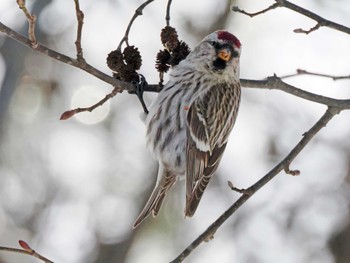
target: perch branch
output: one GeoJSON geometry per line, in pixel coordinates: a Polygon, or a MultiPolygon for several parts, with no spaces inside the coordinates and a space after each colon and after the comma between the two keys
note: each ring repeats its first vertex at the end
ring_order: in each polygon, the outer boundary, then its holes
{"type": "Polygon", "coordinates": [[[79,0],[74,0],[75,4],[76,15],[78,24],[77,31],[77,38],[75,42],[77,53],[77,60],[80,61],[84,61],[83,54],[82,46],[81,45],[82,31],[84,20],[84,13],[81,11],[79,3],[79,0]]]}
{"type": "Polygon", "coordinates": [[[220,226],[252,196],[260,189],[270,181],[283,170],[288,169],[289,165],[320,130],[327,125],[330,120],[342,110],[341,108],[333,107],[328,107],[327,111],[324,114],[309,131],[306,132],[303,137],[299,142],[283,160],[278,164],[269,172],[257,182],[247,189],[243,190],[239,189],[239,190],[244,192],[239,199],[235,202],[213,223],[201,234],[178,256],[170,263],[180,263],[188,256],[202,243],[212,238],[220,226]]]}
{"type": "MultiPolygon", "coordinates": [[[[129,83],[121,81],[100,71],[82,60],[78,60],[55,51],[39,43],[33,46],[31,40],[8,27],[0,22],[0,31],[9,37],[28,47],[29,47],[38,52],[64,63],[81,69],[101,80],[112,85],[113,87],[117,87],[119,91],[126,90],[130,92],[135,91],[135,87],[129,83]]],[[[266,89],[277,89],[307,100],[323,104],[329,106],[342,106],[349,108],[349,100],[343,100],[335,99],[311,93],[297,88],[284,82],[276,76],[266,78],[266,80],[255,80],[241,79],[242,87],[266,89]]],[[[149,92],[160,92],[160,87],[156,84],[151,84],[146,86],[144,91],[149,92]]]]}
{"type": "MultiPolygon", "coordinates": [[[[55,51],[39,43],[35,47],[31,45],[31,40],[11,29],[0,22],[0,31],[9,37],[28,47],[33,49],[35,51],[43,54],[61,62],[81,69],[101,80],[112,85],[114,87],[118,87],[119,91],[125,90],[131,92],[135,91],[135,88],[132,84],[121,81],[98,70],[84,61],[80,61],[55,51]]],[[[266,78],[266,80],[255,80],[241,79],[242,87],[250,88],[271,89],[275,89],[280,90],[304,99],[330,106],[345,105],[349,107],[349,100],[341,100],[330,98],[304,91],[286,83],[276,76],[266,78]]],[[[144,91],[149,92],[160,92],[160,87],[156,84],[151,84],[146,86],[144,91]]]]}

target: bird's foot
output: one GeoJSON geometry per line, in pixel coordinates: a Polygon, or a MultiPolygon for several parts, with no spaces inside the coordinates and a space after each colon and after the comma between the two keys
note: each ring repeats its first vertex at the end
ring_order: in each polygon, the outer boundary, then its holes
{"type": "Polygon", "coordinates": [[[138,82],[136,81],[131,82],[135,88],[135,91],[129,93],[136,94],[142,106],[145,113],[148,114],[149,111],[148,110],[143,98],[143,95],[145,88],[148,84],[144,76],[140,74],[139,75],[139,80],[138,82]]]}

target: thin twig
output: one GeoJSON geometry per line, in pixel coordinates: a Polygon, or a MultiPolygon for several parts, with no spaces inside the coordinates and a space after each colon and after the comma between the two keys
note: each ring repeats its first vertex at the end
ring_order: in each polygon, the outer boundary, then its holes
{"type": "Polygon", "coordinates": [[[168,0],[166,12],[166,16],[165,18],[167,27],[168,26],[170,26],[170,15],[172,0],[168,0]]]}
{"type": "Polygon", "coordinates": [[[245,191],[249,191],[249,194],[242,194],[240,198],[213,223],[200,235],[178,256],[170,263],[179,263],[181,262],[196,249],[199,245],[213,236],[220,226],[252,196],[260,189],[270,181],[290,164],[296,157],[312,139],[335,115],[339,113],[343,109],[332,107],[328,107],[327,111],[324,114],[308,132],[307,131],[300,141],[282,161],[278,164],[268,173],[245,191]]]}
{"type": "Polygon", "coordinates": [[[128,47],[129,45],[128,39],[130,30],[133,23],[137,17],[143,15],[143,9],[149,4],[155,0],[148,0],[139,6],[135,11],[135,12],[128,25],[125,33],[124,36],[120,42],[117,49],[119,49],[120,50],[123,43],[125,42],[128,47]]]}
{"type": "Polygon", "coordinates": [[[246,189],[239,188],[235,187],[231,181],[228,181],[228,185],[230,188],[232,190],[241,194],[245,194],[250,195],[251,193],[246,189]]]}
{"type": "Polygon", "coordinates": [[[302,30],[296,29],[301,33],[307,33],[307,34],[319,28],[320,27],[327,27],[343,32],[347,34],[350,34],[350,28],[326,19],[310,11],[290,2],[286,0],[275,0],[279,5],[279,6],[287,8],[305,16],[317,22],[319,24],[309,30],[302,30]]]}
{"type": "Polygon", "coordinates": [[[118,94],[122,92],[122,90],[118,88],[114,88],[112,92],[106,95],[103,99],[91,106],[82,108],[81,107],[71,110],[66,111],[61,115],[60,120],[66,120],[70,118],[76,114],[82,112],[91,112],[98,107],[103,105],[106,102],[118,94]]]}
{"type": "Polygon", "coordinates": [[[17,253],[29,255],[37,258],[41,260],[46,263],[54,263],[54,262],[45,257],[38,253],[34,250],[30,248],[28,244],[24,241],[20,240],[19,243],[23,249],[21,249],[6,247],[0,246],[0,251],[4,251],[17,253]]]}
{"type": "Polygon", "coordinates": [[[27,18],[29,26],[28,30],[28,34],[31,46],[34,48],[36,47],[37,43],[35,32],[36,16],[31,14],[27,9],[25,4],[25,0],[17,0],[17,3],[20,9],[23,11],[27,18]]]}
{"type": "Polygon", "coordinates": [[[314,27],[311,27],[311,28],[307,30],[300,28],[294,29],[293,32],[297,33],[301,33],[308,34],[319,29],[321,27],[321,23],[317,23],[314,27]]]}
{"type": "Polygon", "coordinates": [[[312,72],[302,69],[297,69],[296,72],[297,73],[281,76],[280,79],[284,79],[297,76],[304,75],[318,76],[321,77],[330,78],[335,81],[337,80],[350,79],[350,75],[338,76],[337,76],[326,74],[312,72]]]}
{"type": "Polygon", "coordinates": [[[232,11],[236,12],[241,13],[248,16],[253,17],[267,12],[278,7],[284,7],[294,11],[307,17],[317,22],[317,24],[313,27],[308,30],[300,29],[302,28],[296,29],[293,31],[296,33],[303,33],[308,34],[320,28],[321,27],[327,27],[346,33],[346,34],[350,34],[350,28],[326,19],[310,11],[292,3],[286,0],[275,0],[276,3],[275,3],[268,7],[260,11],[253,13],[249,13],[243,10],[242,10],[236,6],[232,7],[232,11]]]}
{"type": "Polygon", "coordinates": [[[241,13],[248,16],[252,18],[252,17],[262,14],[278,7],[280,7],[278,3],[275,3],[266,8],[260,11],[253,13],[249,13],[241,9],[237,6],[233,6],[232,9],[232,11],[236,12],[241,13]]]}
{"type": "Polygon", "coordinates": [[[77,53],[77,59],[78,61],[83,60],[84,62],[83,54],[82,45],[81,45],[82,31],[84,20],[84,13],[81,11],[79,3],[79,0],[74,0],[75,4],[76,15],[78,24],[77,31],[77,38],[75,42],[77,53]]]}

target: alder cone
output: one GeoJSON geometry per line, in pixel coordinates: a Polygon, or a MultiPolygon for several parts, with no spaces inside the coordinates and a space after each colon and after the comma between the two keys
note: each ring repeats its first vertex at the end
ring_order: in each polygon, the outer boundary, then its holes
{"type": "Polygon", "coordinates": [[[107,64],[110,69],[114,71],[118,71],[125,66],[123,59],[123,55],[119,49],[112,51],[108,54],[107,59],[107,64]]]}
{"type": "Polygon", "coordinates": [[[124,49],[123,53],[124,59],[127,65],[134,69],[135,70],[139,70],[142,64],[142,59],[137,47],[133,46],[128,46],[124,49]]]}
{"type": "Polygon", "coordinates": [[[175,28],[168,26],[167,26],[161,30],[161,41],[164,46],[170,51],[171,51],[177,47],[179,42],[177,32],[175,28]]]}

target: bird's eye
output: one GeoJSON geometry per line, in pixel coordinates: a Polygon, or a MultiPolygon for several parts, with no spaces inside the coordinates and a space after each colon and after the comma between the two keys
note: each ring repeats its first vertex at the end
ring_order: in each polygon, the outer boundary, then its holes
{"type": "Polygon", "coordinates": [[[209,41],[209,44],[215,47],[217,46],[217,42],[215,41],[209,41]]]}
{"type": "Polygon", "coordinates": [[[239,53],[237,51],[233,51],[232,56],[234,57],[238,57],[239,53]]]}

